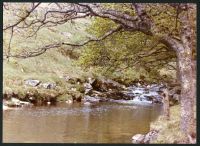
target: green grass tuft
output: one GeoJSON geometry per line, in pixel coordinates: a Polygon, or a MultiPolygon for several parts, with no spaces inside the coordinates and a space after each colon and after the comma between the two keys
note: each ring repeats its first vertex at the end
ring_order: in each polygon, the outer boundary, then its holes
{"type": "Polygon", "coordinates": [[[159,135],[158,135],[157,139],[153,140],[151,143],[163,144],[164,143],[184,143],[187,138],[185,134],[180,130],[180,105],[178,105],[170,107],[170,119],[169,121],[164,118],[164,116],[160,116],[157,120],[151,123],[151,129],[154,129],[159,131],[159,135]]]}

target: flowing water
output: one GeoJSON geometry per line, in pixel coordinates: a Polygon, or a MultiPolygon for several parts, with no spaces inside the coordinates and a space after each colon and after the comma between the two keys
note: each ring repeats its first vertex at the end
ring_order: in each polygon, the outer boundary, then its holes
{"type": "Polygon", "coordinates": [[[139,133],[144,134],[148,132],[150,128],[150,122],[154,120],[161,114],[162,110],[162,105],[143,105],[125,104],[113,103],[107,102],[109,103],[100,103],[93,105],[85,105],[80,103],[70,104],[60,103],[55,106],[46,106],[27,108],[23,108],[15,110],[8,110],[3,112],[3,142],[5,143],[9,142],[10,143],[14,142],[21,143],[131,143],[131,137],[134,135],[139,133]]]}

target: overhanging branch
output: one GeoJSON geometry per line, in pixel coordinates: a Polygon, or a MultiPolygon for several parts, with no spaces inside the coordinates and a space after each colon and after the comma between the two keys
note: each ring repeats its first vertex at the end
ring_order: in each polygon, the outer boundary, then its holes
{"type": "Polygon", "coordinates": [[[100,41],[106,39],[106,38],[114,33],[115,33],[121,30],[122,28],[122,27],[120,24],[118,27],[114,29],[109,31],[99,38],[94,39],[90,39],[79,44],[67,43],[66,42],[58,43],[47,45],[34,51],[30,52],[25,52],[15,55],[11,55],[8,57],[21,58],[26,58],[38,56],[44,53],[48,50],[54,48],[58,48],[64,45],[76,47],[80,47],[85,45],[91,42],[100,41]]]}

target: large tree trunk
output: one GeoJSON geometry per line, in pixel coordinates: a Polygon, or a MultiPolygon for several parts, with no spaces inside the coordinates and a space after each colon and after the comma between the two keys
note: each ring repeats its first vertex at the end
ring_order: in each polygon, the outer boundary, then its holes
{"type": "Polygon", "coordinates": [[[195,128],[194,123],[195,125],[194,116],[194,89],[193,91],[194,86],[192,80],[192,70],[191,53],[191,49],[189,48],[184,48],[183,50],[178,52],[179,66],[180,75],[181,81],[181,129],[188,134],[190,134],[191,135],[195,130],[195,128]]]}
{"type": "Polygon", "coordinates": [[[181,41],[183,45],[183,47],[178,49],[177,51],[177,55],[179,63],[179,70],[181,82],[181,129],[189,135],[194,135],[194,133],[196,133],[195,127],[194,110],[194,104],[195,92],[194,88],[195,88],[193,80],[192,61],[192,46],[193,48],[192,41],[193,41],[192,38],[191,24],[190,24],[188,11],[187,11],[180,16],[181,26],[181,41]]]}
{"type": "Polygon", "coordinates": [[[195,135],[193,134],[196,133],[195,125],[194,112],[195,87],[195,83],[193,79],[194,78],[193,73],[194,72],[192,69],[192,50],[190,47],[190,40],[189,42],[190,37],[188,36],[189,34],[187,26],[186,29],[183,29],[182,34],[181,42],[175,40],[169,37],[167,37],[163,39],[161,39],[161,42],[175,50],[177,55],[178,63],[178,69],[180,77],[181,87],[181,130],[187,134],[191,135],[195,135]]]}

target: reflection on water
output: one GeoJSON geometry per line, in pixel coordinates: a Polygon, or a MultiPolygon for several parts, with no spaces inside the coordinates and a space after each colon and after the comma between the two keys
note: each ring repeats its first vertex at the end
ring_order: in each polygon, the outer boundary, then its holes
{"type": "Polygon", "coordinates": [[[79,103],[70,105],[64,104],[59,104],[56,106],[37,107],[22,109],[6,111],[3,112],[3,142],[36,143],[131,143],[131,137],[135,134],[139,133],[144,134],[148,132],[150,127],[150,122],[156,118],[160,113],[162,108],[158,105],[151,106],[131,105],[125,105],[114,103],[101,103],[96,105],[88,106],[79,103]]]}

